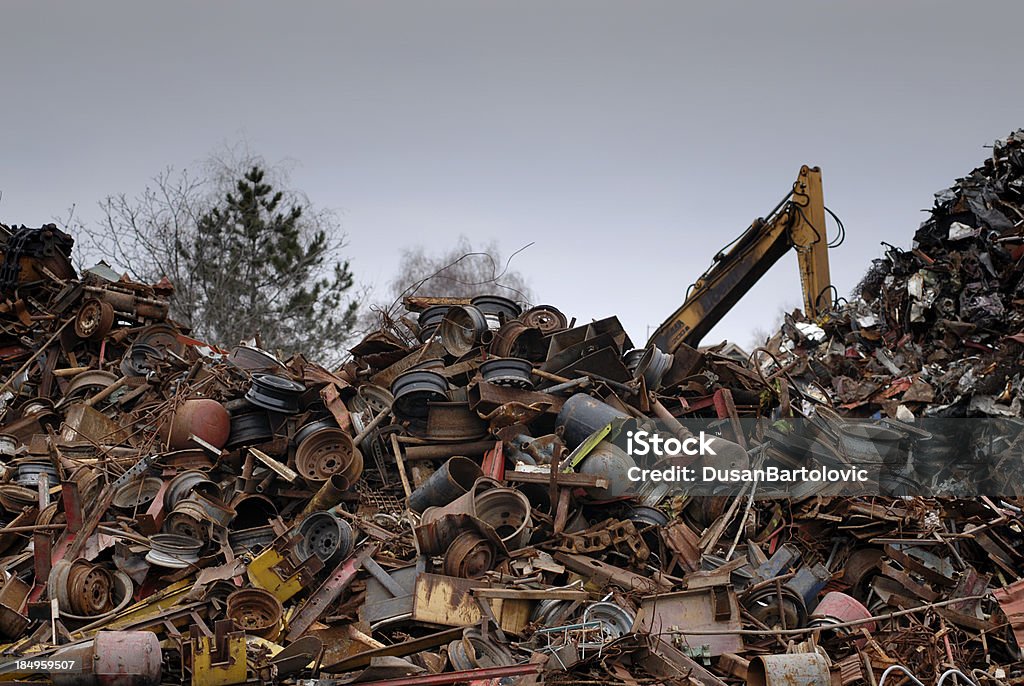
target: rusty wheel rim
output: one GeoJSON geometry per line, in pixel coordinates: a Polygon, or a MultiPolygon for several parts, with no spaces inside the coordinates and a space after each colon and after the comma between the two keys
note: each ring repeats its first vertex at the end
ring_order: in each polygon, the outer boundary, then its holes
{"type": "Polygon", "coordinates": [[[95,298],[85,300],[76,318],[74,328],[77,335],[81,338],[91,340],[97,340],[103,338],[111,329],[114,323],[115,313],[112,306],[95,298]]]}
{"type": "Polygon", "coordinates": [[[336,474],[344,474],[353,463],[356,451],[351,437],[339,429],[326,428],[316,432],[303,440],[296,450],[296,465],[299,472],[306,480],[316,483],[323,483],[336,474]]]}
{"type": "Polygon", "coordinates": [[[456,537],[450,545],[444,557],[444,570],[446,575],[472,579],[480,578],[493,567],[495,556],[494,548],[487,540],[473,532],[463,532],[456,537]]]}
{"type": "Polygon", "coordinates": [[[113,580],[109,571],[82,561],[73,563],[67,578],[67,593],[71,610],[76,614],[84,616],[93,616],[102,614],[113,607],[112,595],[113,587],[113,580]]]}
{"type": "Polygon", "coordinates": [[[243,589],[234,592],[228,596],[226,613],[244,632],[272,640],[280,630],[280,624],[283,612],[280,602],[269,592],[258,589],[243,589]]]}

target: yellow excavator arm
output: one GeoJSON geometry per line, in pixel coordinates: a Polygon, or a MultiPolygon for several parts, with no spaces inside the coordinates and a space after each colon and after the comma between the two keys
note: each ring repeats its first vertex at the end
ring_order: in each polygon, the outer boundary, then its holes
{"type": "Polygon", "coordinates": [[[682,345],[697,347],[701,340],[780,258],[791,248],[797,250],[805,313],[812,318],[818,318],[831,308],[832,297],[821,174],[819,167],[802,166],[791,191],[767,217],[757,219],[727,250],[717,255],[711,268],[692,285],[681,307],[656,330],[649,342],[665,352],[673,352],[682,345]]]}

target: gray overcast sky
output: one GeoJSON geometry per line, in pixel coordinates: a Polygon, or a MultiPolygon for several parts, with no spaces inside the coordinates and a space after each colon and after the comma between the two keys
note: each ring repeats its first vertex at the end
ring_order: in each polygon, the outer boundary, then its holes
{"type": "MultiPolygon", "coordinates": [[[[774,206],[805,162],[822,166],[826,203],[846,221],[847,243],[831,255],[833,280],[844,294],[856,283],[883,240],[907,246],[934,193],[979,164],[992,140],[1024,125],[1020,43],[1024,5],[1019,1],[886,0],[741,2],[611,2],[595,0],[528,2],[62,2],[5,0],[0,6],[0,222],[35,225],[54,220],[76,202],[80,219],[96,220],[96,202],[111,192],[137,192],[161,168],[191,166],[219,147],[242,139],[271,162],[293,160],[292,182],[318,205],[341,211],[356,276],[382,290],[396,268],[399,248],[419,243],[496,239],[506,252],[535,241],[513,264],[527,275],[540,299],[584,320],[618,314],[637,343],[680,304],[686,286],[703,271],[720,246],[774,206]]],[[[770,326],[780,308],[801,301],[795,257],[778,264],[704,342],[728,337],[746,345],[752,328],[770,326]]]]}

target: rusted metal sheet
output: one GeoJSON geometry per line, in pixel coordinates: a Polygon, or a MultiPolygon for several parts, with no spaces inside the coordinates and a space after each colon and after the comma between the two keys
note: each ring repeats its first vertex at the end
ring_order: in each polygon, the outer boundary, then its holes
{"type": "Polygon", "coordinates": [[[1024,646],[1024,579],[993,591],[992,594],[1009,623],[1018,645],[1024,646]]]}
{"type": "Polygon", "coordinates": [[[724,633],[717,635],[688,634],[687,632],[716,631],[733,632],[742,628],[739,604],[735,592],[731,586],[723,585],[644,597],[641,601],[633,628],[635,632],[659,635],[670,632],[677,648],[692,656],[707,655],[714,657],[727,653],[742,652],[744,645],[741,637],[733,633],[724,633]]]}
{"type": "MultiPolygon", "coordinates": [[[[421,574],[416,580],[412,618],[417,621],[446,626],[469,626],[480,622],[484,615],[480,602],[472,591],[477,588],[489,588],[488,582],[429,574],[421,574]]],[[[512,633],[520,633],[528,620],[531,607],[530,601],[499,599],[485,600],[502,630],[512,633]]]]}

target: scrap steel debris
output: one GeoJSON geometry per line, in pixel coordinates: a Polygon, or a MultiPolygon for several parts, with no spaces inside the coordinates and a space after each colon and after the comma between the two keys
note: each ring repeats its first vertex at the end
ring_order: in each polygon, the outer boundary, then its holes
{"type": "Polygon", "coordinates": [[[900,457],[930,437],[914,426],[917,417],[985,415],[1019,423],[1021,379],[1024,133],[998,143],[986,165],[940,194],[911,251],[893,249],[866,277],[859,296],[819,323],[793,316],[767,347],[748,356],[732,346],[672,352],[635,346],[616,318],[577,322],[551,306],[524,307],[503,297],[406,299],[411,316],[388,322],[354,346],[350,362],[332,372],[299,355],[285,360],[252,344],[224,350],[195,339],[167,316],[172,283],[138,284],[101,265],[77,274],[69,261],[73,241],[56,227],[4,229],[0,314],[0,508],[0,680],[65,684],[517,684],[721,685],[956,683],[1024,683],[1024,511],[1014,494],[959,498],[835,495],[818,488],[776,499],[752,487],[700,497],[682,483],[630,481],[629,470],[659,463],[623,449],[629,427],[648,427],[683,440],[697,421],[716,450],[688,461],[722,468],[776,462],[825,465],[805,434],[847,458],[856,445],[845,422],[859,416],[900,457]]]}
{"type": "Polygon", "coordinates": [[[877,412],[900,419],[919,417],[1021,417],[1022,371],[1020,359],[1024,346],[1024,183],[1024,129],[993,145],[991,158],[953,186],[936,193],[934,207],[915,235],[911,251],[888,245],[885,259],[877,259],[859,286],[859,298],[846,304],[827,322],[813,323],[791,316],[773,346],[796,348],[799,361],[787,372],[807,385],[820,384],[839,408],[862,417],[877,412]]]}

